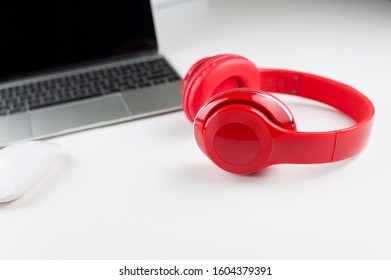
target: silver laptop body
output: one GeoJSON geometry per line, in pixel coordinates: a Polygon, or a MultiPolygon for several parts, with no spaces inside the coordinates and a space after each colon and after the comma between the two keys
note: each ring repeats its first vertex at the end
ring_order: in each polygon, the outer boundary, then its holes
{"type": "Polygon", "coordinates": [[[17,18],[3,18],[3,22],[9,19],[7,29],[0,32],[0,65],[4,61],[0,74],[0,146],[27,139],[40,139],[77,131],[177,110],[181,109],[181,97],[180,92],[181,80],[176,72],[162,56],[157,53],[157,45],[151,10],[150,1],[93,1],[80,0],[78,1],[62,1],[49,7],[47,2],[33,1],[36,5],[32,7],[26,6],[25,14],[20,11],[20,6],[11,4],[7,14],[18,13],[17,18]],[[31,39],[32,32],[38,41],[52,33],[57,34],[40,44],[31,39]],[[97,12],[92,14],[89,6],[92,2],[97,12]],[[125,25],[122,31],[117,29],[118,25],[125,25]],[[34,21],[40,22],[36,26],[30,27],[34,21]],[[88,30],[95,29],[95,34],[89,34],[88,30]],[[40,15],[30,16],[31,12],[36,12],[40,15]],[[68,25],[72,25],[72,31],[68,30],[68,25]],[[13,41],[18,35],[23,37],[13,41]],[[115,21],[108,26],[108,21],[115,21]],[[40,57],[46,61],[42,64],[40,57]],[[101,20],[104,16],[109,19],[101,20]],[[42,45],[45,51],[41,52],[42,45]]]}

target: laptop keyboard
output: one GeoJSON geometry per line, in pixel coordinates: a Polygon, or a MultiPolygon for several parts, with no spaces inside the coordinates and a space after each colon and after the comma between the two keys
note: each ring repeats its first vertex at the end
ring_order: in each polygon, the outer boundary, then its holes
{"type": "Polygon", "coordinates": [[[157,58],[157,59],[117,66],[69,75],[8,88],[0,89],[0,115],[7,115],[46,107],[70,102],[83,99],[116,93],[123,91],[147,87],[166,83],[179,80],[180,78],[164,58],[157,58]]]}

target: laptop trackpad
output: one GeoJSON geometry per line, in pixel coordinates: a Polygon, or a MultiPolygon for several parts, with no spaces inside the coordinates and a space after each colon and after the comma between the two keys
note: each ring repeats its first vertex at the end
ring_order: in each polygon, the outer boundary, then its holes
{"type": "Polygon", "coordinates": [[[32,131],[34,136],[52,134],[67,131],[74,131],[82,128],[86,128],[96,126],[100,124],[108,123],[113,120],[129,117],[130,113],[123,100],[121,94],[116,94],[92,100],[78,102],[31,112],[32,131]]]}

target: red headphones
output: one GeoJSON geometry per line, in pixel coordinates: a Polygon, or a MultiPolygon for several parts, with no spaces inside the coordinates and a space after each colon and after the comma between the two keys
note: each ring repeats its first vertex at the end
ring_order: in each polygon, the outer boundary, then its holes
{"type": "Polygon", "coordinates": [[[370,100],[354,88],[333,80],[306,73],[285,70],[257,68],[252,62],[238,55],[226,54],[201,59],[193,65],[185,77],[182,87],[184,111],[188,119],[194,123],[194,132],[198,146],[216,165],[229,172],[241,174],[250,174],[273,164],[286,163],[321,163],[338,161],[351,157],[363,149],[369,137],[374,112],[374,108],[370,100]],[[322,102],[335,108],[352,118],[356,122],[354,126],[339,130],[324,132],[298,132],[292,113],[284,103],[268,92],[290,94],[322,102]]]}

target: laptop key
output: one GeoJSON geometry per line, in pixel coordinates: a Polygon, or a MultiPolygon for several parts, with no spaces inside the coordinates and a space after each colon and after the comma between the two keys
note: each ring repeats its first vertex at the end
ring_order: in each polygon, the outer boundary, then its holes
{"type": "Polygon", "coordinates": [[[26,111],[26,107],[24,106],[20,106],[18,107],[14,107],[13,109],[9,110],[9,113],[12,114],[26,111]]]}
{"type": "Polygon", "coordinates": [[[175,81],[181,79],[176,75],[170,75],[169,77],[168,75],[168,80],[171,81],[175,81]]]}

